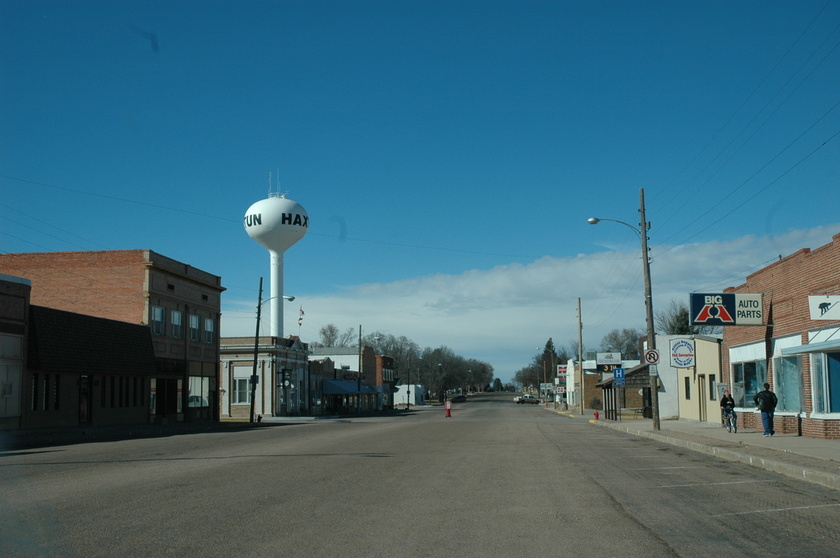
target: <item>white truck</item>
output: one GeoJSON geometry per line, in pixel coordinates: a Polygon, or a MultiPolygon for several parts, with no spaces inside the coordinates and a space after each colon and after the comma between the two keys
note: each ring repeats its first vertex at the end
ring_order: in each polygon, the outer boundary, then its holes
{"type": "Polygon", "coordinates": [[[518,404],[537,404],[541,401],[537,397],[531,394],[526,394],[514,397],[514,401],[518,404]]]}

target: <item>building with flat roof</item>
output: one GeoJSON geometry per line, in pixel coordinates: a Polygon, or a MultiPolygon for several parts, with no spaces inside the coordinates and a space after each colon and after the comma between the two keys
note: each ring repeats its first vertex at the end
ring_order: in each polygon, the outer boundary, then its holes
{"type": "Polygon", "coordinates": [[[775,430],[781,433],[799,433],[811,437],[840,439],[840,234],[836,234],[830,243],[813,250],[807,249],[800,250],[748,276],[744,284],[725,290],[726,293],[762,295],[763,325],[729,326],[723,328],[723,370],[739,411],[739,419],[746,428],[761,428],[761,421],[753,398],[768,382],[780,401],[775,411],[775,430]]]}
{"type": "Polygon", "coordinates": [[[154,421],[215,420],[219,415],[219,335],[222,285],[219,277],[152,251],[133,250],[26,253],[0,254],[0,272],[25,278],[31,282],[31,304],[74,313],[146,326],[150,329],[156,369],[146,388],[149,400],[149,419],[154,421]]]}

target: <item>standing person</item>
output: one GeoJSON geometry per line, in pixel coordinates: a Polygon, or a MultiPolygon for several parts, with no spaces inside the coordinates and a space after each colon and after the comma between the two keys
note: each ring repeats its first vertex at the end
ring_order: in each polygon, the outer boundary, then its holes
{"type": "Polygon", "coordinates": [[[733,420],[737,422],[737,416],[734,410],[735,402],[731,395],[729,389],[725,390],[720,402],[720,406],[724,425],[727,414],[730,413],[733,415],[733,420]]]}
{"type": "Polygon", "coordinates": [[[775,434],[773,426],[774,413],[777,402],[777,397],[770,389],[769,383],[764,383],[764,390],[756,394],[754,398],[755,403],[761,412],[764,434],[765,437],[771,436],[775,434]]]}

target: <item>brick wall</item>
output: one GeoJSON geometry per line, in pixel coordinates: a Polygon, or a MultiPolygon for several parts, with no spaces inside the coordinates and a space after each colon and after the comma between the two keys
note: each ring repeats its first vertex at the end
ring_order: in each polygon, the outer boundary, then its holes
{"type": "Polygon", "coordinates": [[[137,324],[145,323],[144,281],[145,277],[145,254],[143,250],[126,250],[122,251],[101,251],[38,253],[0,254],[0,273],[20,276],[30,280],[32,284],[31,304],[137,324]]]}

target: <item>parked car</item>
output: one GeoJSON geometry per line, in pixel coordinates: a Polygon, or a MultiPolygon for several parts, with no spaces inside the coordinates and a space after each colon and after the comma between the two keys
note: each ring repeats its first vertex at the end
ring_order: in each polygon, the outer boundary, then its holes
{"type": "Polygon", "coordinates": [[[454,403],[462,402],[466,402],[467,398],[463,395],[456,395],[451,398],[450,401],[454,403]]]}

